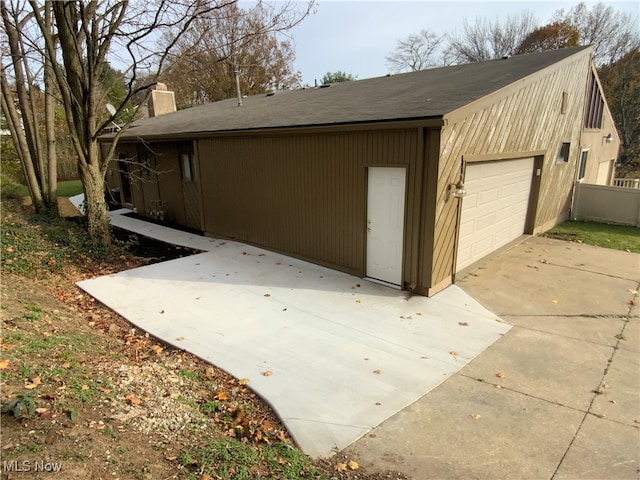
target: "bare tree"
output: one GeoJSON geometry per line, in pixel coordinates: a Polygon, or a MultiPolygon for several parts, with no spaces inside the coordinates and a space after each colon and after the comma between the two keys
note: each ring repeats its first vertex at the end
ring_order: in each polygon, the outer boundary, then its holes
{"type": "Polygon", "coordinates": [[[617,11],[611,6],[607,6],[601,2],[594,5],[590,9],[582,2],[567,11],[559,10],[554,14],[554,21],[566,22],[573,26],[579,33],[579,44],[592,46],[594,50],[594,60],[597,66],[612,63],[623,57],[626,53],[639,46],[639,35],[638,15],[634,17],[627,13],[617,11]]]}
{"type": "Polygon", "coordinates": [[[473,24],[464,19],[462,33],[448,35],[447,57],[456,63],[465,63],[495,59],[514,54],[516,49],[522,42],[536,27],[537,21],[531,12],[526,11],[517,16],[509,16],[503,24],[496,20],[492,22],[484,18],[477,18],[473,24]]]}
{"type": "MultiPolygon", "coordinates": [[[[28,120],[29,112],[24,112],[22,118],[16,111],[16,104],[28,104],[34,99],[27,96],[29,86],[35,83],[19,68],[15,69],[16,61],[21,63],[20,40],[25,46],[30,44],[25,32],[36,27],[42,48],[32,50],[42,65],[47,54],[51,60],[51,70],[56,81],[69,135],[72,139],[85,194],[88,231],[94,240],[105,245],[110,244],[109,222],[104,194],[104,179],[108,165],[114,156],[119,139],[134,117],[129,116],[114,137],[108,149],[101,155],[98,138],[116,119],[122,119],[131,99],[142,93],[148,93],[167,64],[181,37],[187,34],[195,21],[233,4],[236,0],[149,0],[142,2],[132,2],[112,0],[77,0],[45,2],[45,6],[51,5],[53,22],[49,22],[46,9],[38,0],[15,0],[24,14],[20,19],[6,15],[3,1],[3,20],[14,27],[9,43],[17,41],[16,52],[11,58],[15,73],[14,83],[19,96],[19,102],[13,102],[11,93],[3,63],[3,108],[13,125],[11,132],[17,146],[32,157],[24,164],[30,187],[37,182],[28,166],[42,164],[43,158],[34,144],[39,141],[37,136],[27,132],[34,123],[28,120]],[[103,81],[110,61],[125,67],[122,72],[126,93],[116,101],[114,114],[106,111],[105,105],[110,86],[103,81]],[[21,121],[24,125],[25,135],[21,134],[21,121]]],[[[37,188],[33,188],[34,201],[38,201],[37,188]]]]}
{"type": "Polygon", "coordinates": [[[178,105],[188,106],[234,97],[237,93],[236,74],[242,94],[248,95],[289,88],[299,85],[300,75],[293,71],[294,52],[290,42],[282,37],[309,13],[313,3],[308,4],[300,11],[300,4],[281,4],[277,6],[260,3],[248,9],[243,9],[233,5],[212,12],[194,21],[191,29],[179,39],[175,53],[170,58],[171,65],[160,78],[176,92],[178,105]]]}
{"type": "Polygon", "coordinates": [[[421,30],[420,34],[412,34],[404,39],[398,40],[396,47],[390,54],[385,57],[388,68],[394,72],[413,71],[417,71],[429,68],[438,64],[436,57],[439,48],[443,40],[443,37],[427,30],[421,30]]]}
{"type": "MultiPolygon", "coordinates": [[[[52,59],[47,55],[41,55],[42,47],[37,34],[29,27],[33,19],[33,14],[20,2],[3,2],[0,5],[4,33],[3,44],[8,54],[2,64],[0,74],[0,85],[2,93],[1,107],[11,133],[16,153],[20,160],[33,204],[37,212],[48,210],[57,214],[57,188],[55,134],[53,127],[53,120],[55,105],[54,93],[55,83],[52,73],[52,59]]],[[[51,2],[45,2],[43,27],[51,30],[51,2]]]]}

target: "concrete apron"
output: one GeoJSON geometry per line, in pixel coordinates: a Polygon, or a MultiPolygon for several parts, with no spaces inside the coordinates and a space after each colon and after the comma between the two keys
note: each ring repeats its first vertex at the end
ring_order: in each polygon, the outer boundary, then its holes
{"type": "Polygon", "coordinates": [[[640,280],[640,255],[544,238],[533,237],[498,256],[459,281],[458,285],[484,305],[512,324],[513,328],[497,342],[445,382],[350,446],[344,453],[372,470],[401,472],[415,479],[504,478],[533,479],[639,479],[640,467],[640,323],[637,294],[640,280]]]}
{"type": "Polygon", "coordinates": [[[463,367],[507,331],[511,326],[497,321],[495,316],[456,286],[451,286],[433,298],[414,296],[355,277],[295,259],[235,242],[217,240],[177,231],[120,215],[120,211],[112,214],[112,223],[159,239],[209,251],[201,254],[79,282],[78,286],[140,328],[169,344],[192,353],[237,377],[249,379],[249,386],[272,406],[300,448],[311,457],[326,457],[352,443],[391,416],[417,400],[463,367]]]}

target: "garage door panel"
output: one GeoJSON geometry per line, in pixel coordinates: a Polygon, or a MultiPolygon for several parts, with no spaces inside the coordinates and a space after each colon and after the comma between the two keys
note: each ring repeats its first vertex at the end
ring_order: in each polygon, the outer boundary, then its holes
{"type": "Polygon", "coordinates": [[[462,201],[462,211],[461,215],[457,257],[457,270],[461,269],[480,259],[523,234],[527,216],[534,162],[533,158],[471,164],[467,166],[465,177],[465,188],[468,192],[462,201]]]}
{"type": "Polygon", "coordinates": [[[499,197],[499,188],[492,188],[479,194],[479,199],[478,204],[481,206],[490,204],[496,202],[499,197]]]}

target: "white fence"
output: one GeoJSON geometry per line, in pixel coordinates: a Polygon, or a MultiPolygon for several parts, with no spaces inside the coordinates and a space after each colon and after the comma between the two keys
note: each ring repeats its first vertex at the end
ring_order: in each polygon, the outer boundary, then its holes
{"type": "Polygon", "coordinates": [[[580,183],[576,183],[572,218],[578,220],[586,220],[607,223],[640,226],[640,188],[622,188],[614,186],[605,186],[580,183]]]}
{"type": "Polygon", "coordinates": [[[631,188],[640,189],[640,179],[622,178],[615,178],[613,181],[613,186],[627,188],[631,188]]]}

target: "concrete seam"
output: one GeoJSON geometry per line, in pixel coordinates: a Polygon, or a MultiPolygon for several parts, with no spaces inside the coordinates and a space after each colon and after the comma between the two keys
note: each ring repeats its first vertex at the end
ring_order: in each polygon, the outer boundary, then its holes
{"type": "Polygon", "coordinates": [[[458,372],[456,375],[499,388],[500,389],[512,392],[550,404],[558,406],[572,410],[584,413],[589,413],[583,409],[578,408],[563,404],[559,402],[547,399],[511,388],[479,378],[468,375],[458,372]]]}
{"type": "Polygon", "coordinates": [[[578,268],[566,265],[556,264],[551,262],[547,262],[546,265],[550,265],[579,271],[581,272],[590,273],[594,274],[623,280],[627,280],[637,282],[637,280],[633,279],[605,273],[578,268]]]}
{"type": "MultiPolygon", "coordinates": [[[[595,390],[586,412],[572,439],[559,462],[557,467],[551,477],[551,480],[555,478],[560,468],[574,443],[588,415],[592,415],[601,418],[605,418],[590,411],[596,399],[601,393],[601,388],[608,373],[609,369],[612,364],[617,351],[618,351],[620,342],[627,324],[628,324],[628,319],[624,322],[621,330],[617,337],[618,339],[611,355],[604,370],[599,383],[595,390]]],[[[630,314],[632,307],[631,303],[628,309],[628,314],[630,314]]]]}
{"type": "MultiPolygon", "coordinates": [[[[581,338],[573,337],[556,333],[529,327],[526,327],[517,325],[513,325],[513,328],[517,328],[532,331],[538,332],[550,335],[559,337],[588,343],[590,344],[613,348],[615,347],[615,345],[611,345],[581,338]]],[[[625,326],[628,320],[623,320],[623,324],[624,322],[625,326]]],[[[613,338],[617,338],[615,335],[613,338]]]]}

